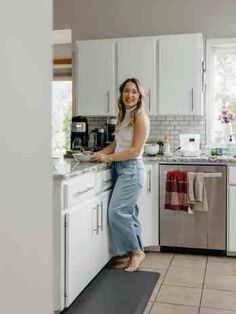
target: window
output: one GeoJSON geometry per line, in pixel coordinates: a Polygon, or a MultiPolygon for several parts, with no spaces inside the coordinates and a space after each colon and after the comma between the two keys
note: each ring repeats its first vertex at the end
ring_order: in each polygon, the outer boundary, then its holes
{"type": "Polygon", "coordinates": [[[207,40],[207,95],[206,99],[207,109],[207,141],[209,144],[226,145],[230,134],[236,133],[236,39],[223,39],[207,40]],[[231,112],[234,114],[235,118],[231,120],[231,112]],[[223,111],[223,119],[220,120],[220,116],[223,111]],[[226,110],[227,116],[224,115],[226,110]]]}
{"type": "Polygon", "coordinates": [[[72,114],[72,80],[57,80],[52,82],[52,155],[56,157],[56,156],[60,156],[65,153],[66,150],[70,150],[70,130],[72,114]]]}

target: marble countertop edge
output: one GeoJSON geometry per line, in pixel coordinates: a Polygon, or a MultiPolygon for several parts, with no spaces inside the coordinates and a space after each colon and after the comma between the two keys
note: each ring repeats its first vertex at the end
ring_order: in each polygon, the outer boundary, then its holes
{"type": "MultiPolygon", "coordinates": [[[[98,171],[109,168],[111,165],[111,163],[105,163],[83,162],[79,162],[72,159],[65,159],[55,168],[53,168],[53,179],[67,179],[89,172],[94,171],[98,171]]],[[[155,163],[166,164],[178,164],[182,163],[184,164],[189,163],[193,164],[206,165],[213,165],[211,164],[220,165],[231,165],[236,166],[236,158],[228,157],[216,157],[218,158],[212,157],[203,156],[197,157],[187,157],[173,156],[169,157],[165,156],[143,156],[143,161],[144,159],[145,164],[155,163]]]]}

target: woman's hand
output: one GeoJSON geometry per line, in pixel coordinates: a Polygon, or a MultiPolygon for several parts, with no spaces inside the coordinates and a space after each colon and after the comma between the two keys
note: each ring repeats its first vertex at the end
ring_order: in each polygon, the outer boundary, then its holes
{"type": "Polygon", "coordinates": [[[95,153],[91,156],[91,160],[94,161],[100,162],[102,163],[106,163],[111,161],[109,155],[104,154],[99,152],[96,153],[95,153]]]}

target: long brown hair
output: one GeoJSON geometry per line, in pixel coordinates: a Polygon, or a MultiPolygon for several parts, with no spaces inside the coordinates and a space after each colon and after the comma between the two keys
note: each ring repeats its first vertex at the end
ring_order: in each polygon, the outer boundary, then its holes
{"type": "Polygon", "coordinates": [[[118,99],[118,106],[117,125],[118,129],[121,123],[124,119],[126,111],[126,107],[122,99],[122,95],[125,87],[127,83],[131,82],[131,83],[135,84],[136,87],[139,93],[139,97],[136,108],[130,112],[130,124],[134,126],[136,114],[142,110],[144,106],[144,92],[142,87],[141,84],[138,79],[134,78],[128,78],[120,85],[119,89],[120,95],[118,99]]]}

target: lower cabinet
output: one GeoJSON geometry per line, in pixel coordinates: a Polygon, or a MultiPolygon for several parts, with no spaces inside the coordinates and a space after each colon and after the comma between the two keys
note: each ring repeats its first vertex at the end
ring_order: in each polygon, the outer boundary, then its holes
{"type": "Polygon", "coordinates": [[[110,190],[103,192],[97,196],[97,205],[99,209],[100,215],[99,219],[100,219],[99,227],[100,233],[100,241],[97,264],[99,268],[99,270],[109,261],[111,257],[109,236],[108,225],[107,213],[109,200],[110,198],[111,190],[110,190]]]}
{"type": "Polygon", "coordinates": [[[151,164],[146,166],[146,181],[138,201],[139,213],[139,218],[141,225],[142,231],[141,235],[143,244],[144,247],[153,246],[159,246],[158,221],[158,166],[151,164]]]}
{"type": "Polygon", "coordinates": [[[230,186],[229,189],[229,196],[228,201],[229,199],[228,214],[228,247],[227,251],[232,253],[236,253],[236,186],[230,186]]]}
{"type": "Polygon", "coordinates": [[[66,249],[65,264],[65,306],[68,307],[81,292],[105,265],[110,260],[109,244],[107,220],[107,210],[110,193],[110,191],[107,191],[100,194],[94,198],[75,207],[66,214],[65,227],[65,245],[66,249]]]}
{"type": "MultiPolygon", "coordinates": [[[[54,296],[54,310],[59,312],[68,307],[111,258],[109,243],[107,212],[112,186],[111,175],[111,171],[107,169],[96,173],[96,178],[94,173],[88,173],[71,179],[54,182],[54,237],[55,241],[54,250],[54,262],[55,266],[54,275],[54,283],[55,287],[54,296]]],[[[144,247],[159,245],[158,234],[158,165],[151,165],[146,165],[147,179],[138,203],[139,207],[139,217],[142,227],[142,236],[144,247]]]]}
{"type": "Polygon", "coordinates": [[[84,203],[69,210],[65,217],[65,246],[66,250],[65,255],[65,306],[68,307],[89,282],[96,274],[95,263],[96,257],[97,243],[99,239],[97,217],[97,205],[94,198],[93,200],[84,203]]]}

